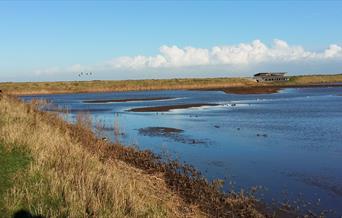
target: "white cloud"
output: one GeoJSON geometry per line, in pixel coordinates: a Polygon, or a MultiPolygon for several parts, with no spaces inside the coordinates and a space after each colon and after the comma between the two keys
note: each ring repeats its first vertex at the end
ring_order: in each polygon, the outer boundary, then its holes
{"type": "Polygon", "coordinates": [[[166,66],[170,67],[189,66],[194,66],[201,65],[210,64],[210,60],[209,53],[208,49],[199,48],[187,47],[183,48],[179,48],[176,46],[169,46],[163,45],[160,49],[161,56],[165,58],[166,62],[167,63],[163,63],[165,67],[166,66]]]}
{"type": "Polygon", "coordinates": [[[342,57],[342,47],[339,46],[335,44],[333,44],[329,46],[329,48],[324,51],[324,57],[327,58],[342,57]]]}
{"type": "Polygon", "coordinates": [[[123,69],[127,68],[128,69],[132,69],[151,68],[156,68],[161,66],[167,62],[165,58],[161,55],[154,56],[152,57],[148,57],[139,55],[139,56],[132,57],[126,56],[113,59],[105,63],[110,67],[116,69],[116,68],[123,69]]]}
{"type": "Polygon", "coordinates": [[[209,49],[189,47],[180,48],[176,46],[168,46],[164,45],[160,47],[160,54],[153,56],[146,56],[122,57],[116,58],[110,61],[112,68],[129,68],[133,69],[166,67],[171,68],[211,65],[250,65],[264,63],[286,62],[297,61],[306,61],[310,60],[315,61],[325,60],[337,58],[341,58],[342,54],[342,47],[335,44],[330,46],[322,52],[313,52],[307,51],[301,46],[291,46],[283,40],[275,39],[270,47],[266,45],[259,40],[255,40],[250,43],[242,43],[238,45],[219,46],[215,46],[209,49]]]}
{"type": "Polygon", "coordinates": [[[183,69],[185,74],[190,69],[194,69],[200,71],[204,69],[214,71],[228,71],[234,69],[235,74],[240,69],[256,69],[253,67],[258,66],[258,69],[263,69],[267,70],[269,66],[285,66],[292,63],[297,68],[303,70],[308,64],[314,66],[326,65],[330,62],[342,62],[342,47],[336,44],[332,44],[326,49],[320,52],[307,51],[301,45],[289,45],[286,41],[275,39],[270,47],[259,40],[255,40],[249,43],[243,43],[236,45],[229,45],[215,46],[211,48],[203,48],[187,47],[181,48],[174,45],[170,46],[164,45],[160,47],[159,54],[152,56],[146,56],[142,55],[117,57],[99,64],[94,65],[84,66],[77,64],[62,69],[58,68],[51,68],[43,70],[37,70],[36,74],[54,74],[59,70],[65,72],[93,71],[98,72],[119,72],[132,71],[149,72],[147,71],[162,73],[168,71],[179,71],[183,69]]]}

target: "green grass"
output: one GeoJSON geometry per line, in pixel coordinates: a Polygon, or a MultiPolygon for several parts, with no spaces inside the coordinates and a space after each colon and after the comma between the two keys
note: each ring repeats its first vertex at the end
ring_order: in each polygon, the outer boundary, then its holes
{"type": "Polygon", "coordinates": [[[30,157],[27,153],[22,151],[18,149],[14,149],[10,150],[6,149],[4,145],[0,143],[0,214],[4,214],[5,213],[3,204],[4,204],[3,200],[7,190],[14,184],[13,178],[17,172],[24,170],[30,161],[30,157]]]}

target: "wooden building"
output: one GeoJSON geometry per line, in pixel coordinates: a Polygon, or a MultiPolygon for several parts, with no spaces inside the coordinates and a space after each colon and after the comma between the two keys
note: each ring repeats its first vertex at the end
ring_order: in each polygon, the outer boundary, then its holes
{"type": "Polygon", "coordinates": [[[264,82],[281,81],[288,81],[289,79],[289,78],[285,76],[286,72],[267,72],[263,73],[258,73],[254,75],[254,79],[258,82],[264,82]]]}

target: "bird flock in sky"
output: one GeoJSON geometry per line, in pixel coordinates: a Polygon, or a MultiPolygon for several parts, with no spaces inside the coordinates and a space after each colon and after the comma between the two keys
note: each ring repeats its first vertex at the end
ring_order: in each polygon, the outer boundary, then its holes
{"type": "Polygon", "coordinates": [[[80,72],[79,74],[78,72],[78,77],[91,76],[93,75],[93,72],[80,72]]]}

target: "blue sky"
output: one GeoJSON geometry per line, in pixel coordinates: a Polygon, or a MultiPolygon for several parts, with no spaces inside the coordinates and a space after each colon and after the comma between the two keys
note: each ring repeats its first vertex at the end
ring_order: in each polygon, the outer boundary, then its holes
{"type": "Polygon", "coordinates": [[[126,2],[114,1],[48,1],[14,1],[0,1],[0,81],[75,80],[78,72],[85,71],[94,72],[92,79],[124,79],[147,78],[191,77],[244,76],[259,70],[286,70],[293,74],[304,73],[342,73],[342,30],[340,23],[342,19],[342,1],[303,1],[130,1],[126,2]]]}

